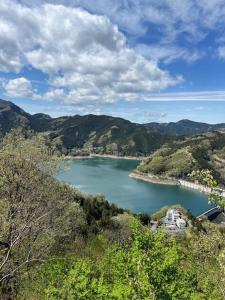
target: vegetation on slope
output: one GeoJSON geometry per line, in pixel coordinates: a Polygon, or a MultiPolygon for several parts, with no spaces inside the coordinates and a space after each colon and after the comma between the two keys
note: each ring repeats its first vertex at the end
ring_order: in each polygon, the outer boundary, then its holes
{"type": "Polygon", "coordinates": [[[91,115],[81,116],[77,115],[68,117],[51,118],[50,116],[43,114],[39,114],[31,115],[25,112],[13,103],[2,100],[0,102],[0,136],[3,136],[13,128],[18,128],[31,129],[35,132],[49,137],[54,143],[58,145],[58,150],[65,154],[74,154],[81,149],[86,152],[93,152],[102,154],[106,154],[138,156],[145,156],[158,148],[170,138],[159,133],[157,130],[119,118],[107,116],[101,116],[91,115]]]}
{"type": "Polygon", "coordinates": [[[67,118],[62,120],[61,118],[52,121],[51,128],[52,132],[49,136],[53,139],[58,138],[62,143],[63,147],[62,149],[65,153],[74,149],[83,149],[90,152],[111,154],[118,155],[129,155],[133,156],[146,155],[159,147],[163,143],[168,140],[168,137],[161,135],[155,130],[146,128],[141,125],[135,124],[123,119],[105,116],[86,115],[88,116],[76,116],[67,118]]]}
{"type": "Polygon", "coordinates": [[[213,176],[220,182],[224,183],[225,178],[224,173],[224,167],[222,159],[225,147],[225,134],[217,132],[183,138],[164,145],[138,166],[138,170],[144,173],[150,173],[167,178],[169,177],[182,178],[187,178],[188,174],[195,170],[207,169],[211,171],[213,176]],[[217,163],[215,163],[215,157],[217,157],[217,163]],[[219,164],[218,160],[222,161],[219,164]]]}
{"type": "Polygon", "coordinates": [[[91,299],[146,300],[156,299],[161,300],[203,299],[220,300],[224,299],[225,286],[224,281],[225,254],[224,231],[219,229],[213,224],[205,223],[201,232],[193,230],[182,240],[169,237],[163,232],[153,232],[150,228],[142,226],[139,221],[135,220],[130,223],[131,231],[130,236],[123,245],[108,242],[103,235],[96,236],[85,245],[79,242],[74,243],[73,249],[62,256],[56,256],[52,257],[39,267],[29,273],[25,273],[21,279],[21,284],[18,294],[18,299],[82,299],[91,299]]]}
{"type": "MultiPolygon", "coordinates": [[[[46,141],[35,135],[26,138],[17,131],[11,133],[5,137],[0,146],[0,280],[0,287],[1,299],[20,299],[49,300],[61,299],[82,300],[86,299],[141,300],[146,299],[164,300],[199,299],[220,300],[225,299],[225,235],[224,228],[205,222],[198,228],[190,228],[184,237],[179,238],[171,237],[160,231],[152,231],[149,226],[143,226],[138,218],[110,204],[101,197],[84,196],[74,189],[56,180],[52,176],[57,169],[54,147],[46,147],[46,141]]],[[[140,218],[147,224],[145,214],[140,218]]]]}
{"type": "Polygon", "coordinates": [[[154,122],[146,124],[144,126],[149,127],[157,129],[160,133],[170,135],[191,135],[205,133],[209,132],[218,131],[224,132],[225,130],[225,123],[217,124],[210,124],[193,121],[185,119],[177,122],[163,123],[158,123],[154,122]]]}
{"type": "Polygon", "coordinates": [[[30,115],[25,112],[17,106],[10,102],[2,100],[0,100],[0,137],[3,137],[6,133],[10,131],[11,129],[20,127],[23,128],[28,128],[30,124],[29,117],[30,115]]]}
{"type": "Polygon", "coordinates": [[[16,130],[5,136],[0,145],[0,263],[0,283],[6,294],[11,291],[11,286],[16,278],[22,274],[24,270],[30,268],[37,263],[41,263],[54,249],[60,249],[62,244],[66,245],[70,240],[74,240],[77,236],[81,234],[86,237],[93,232],[98,233],[103,226],[107,226],[111,221],[111,217],[123,212],[123,209],[118,209],[115,205],[111,205],[100,196],[84,196],[78,191],[58,181],[52,177],[57,170],[57,158],[54,154],[54,149],[46,146],[46,141],[39,136],[35,135],[26,137],[19,131],[16,130]]]}

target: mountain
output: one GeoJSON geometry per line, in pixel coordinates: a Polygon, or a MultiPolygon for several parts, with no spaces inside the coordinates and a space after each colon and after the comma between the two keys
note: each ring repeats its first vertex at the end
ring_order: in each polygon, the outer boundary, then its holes
{"type": "Polygon", "coordinates": [[[45,116],[35,115],[31,118],[31,126],[35,131],[44,132],[48,132],[51,139],[54,140],[60,140],[63,146],[62,150],[65,152],[70,151],[74,152],[77,149],[82,149],[89,152],[113,154],[118,155],[146,155],[159,147],[159,146],[170,138],[161,134],[156,130],[151,128],[147,128],[139,124],[136,124],[121,118],[117,118],[108,116],[98,116],[89,114],[91,115],[81,116],[77,115],[69,117],[63,117],[52,119],[45,116]]]}
{"type": "Polygon", "coordinates": [[[45,114],[40,114],[30,115],[9,101],[0,100],[0,132],[2,136],[13,128],[21,127],[30,129],[42,134],[48,135],[50,139],[58,144],[61,151],[66,154],[74,154],[81,149],[87,152],[103,153],[119,155],[133,155],[131,156],[147,155],[161,146],[165,142],[171,138],[159,133],[156,129],[148,128],[142,125],[134,123],[124,119],[107,116],[98,116],[94,115],[78,116],[80,115],[52,118],[45,114]]]}
{"type": "Polygon", "coordinates": [[[172,142],[165,144],[158,149],[139,165],[138,170],[145,174],[150,173],[158,176],[162,178],[186,178],[194,170],[208,169],[212,171],[213,176],[221,183],[225,184],[225,133],[216,132],[210,133],[206,133],[189,137],[185,137],[173,140],[172,142]]]}
{"type": "Polygon", "coordinates": [[[198,122],[193,121],[184,119],[177,122],[163,123],[158,123],[154,122],[145,124],[143,125],[149,128],[153,128],[157,129],[160,133],[164,134],[181,135],[189,135],[198,134],[215,131],[220,131],[225,132],[225,123],[217,124],[210,124],[198,122]]]}
{"type": "Polygon", "coordinates": [[[17,106],[11,102],[0,99],[0,136],[2,136],[13,128],[18,127],[29,127],[30,125],[30,115],[17,106]]]}
{"type": "MultiPolygon", "coordinates": [[[[136,156],[146,156],[161,148],[165,144],[169,144],[173,151],[177,150],[187,143],[193,144],[203,142],[201,137],[197,136],[186,138],[181,135],[186,134],[197,134],[206,132],[225,129],[225,124],[221,124],[213,125],[186,120],[182,120],[176,123],[161,124],[157,123],[151,123],[143,125],[131,122],[127,120],[120,118],[103,115],[98,116],[90,114],[83,116],[78,115],[53,118],[46,114],[40,113],[32,115],[26,112],[11,102],[0,99],[0,136],[3,136],[13,128],[21,127],[27,129],[31,129],[35,132],[49,136],[50,139],[58,145],[59,150],[66,154],[77,155],[78,152],[92,152],[102,154],[111,154],[123,156],[125,155],[136,156]]],[[[203,139],[205,144],[205,137],[203,139]]]]}

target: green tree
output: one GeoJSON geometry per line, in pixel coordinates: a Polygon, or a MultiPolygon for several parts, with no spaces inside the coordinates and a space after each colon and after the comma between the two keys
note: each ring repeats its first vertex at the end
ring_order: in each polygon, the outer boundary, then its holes
{"type": "MultiPolygon", "coordinates": [[[[198,289],[197,280],[190,255],[182,246],[179,242],[174,239],[168,237],[165,233],[159,232],[153,232],[150,228],[141,225],[140,221],[136,220],[132,222],[131,229],[132,232],[130,240],[124,245],[115,244],[108,244],[101,236],[97,239],[104,244],[98,256],[93,257],[92,253],[88,255],[84,248],[82,254],[77,257],[71,256],[67,258],[47,262],[39,271],[34,278],[34,285],[29,281],[29,291],[35,285],[36,293],[40,295],[38,299],[45,299],[52,300],[57,299],[86,300],[90,299],[113,300],[166,300],[199,299],[202,294],[198,289]],[[39,283],[39,289],[36,288],[37,282],[39,283]]],[[[91,249],[95,254],[95,248],[93,243],[91,249]]]]}
{"type": "Polygon", "coordinates": [[[189,174],[189,178],[192,180],[194,180],[206,186],[210,189],[210,191],[208,199],[209,203],[218,206],[225,208],[225,198],[223,194],[221,192],[221,188],[219,184],[214,178],[211,171],[207,169],[202,169],[204,170],[199,170],[193,171],[189,174]]]}
{"type": "Polygon", "coordinates": [[[209,222],[204,222],[200,231],[193,229],[191,231],[191,236],[187,239],[187,243],[185,246],[191,254],[193,263],[193,270],[196,275],[198,283],[198,287],[202,294],[203,295],[201,299],[214,300],[220,300],[225,299],[225,283],[224,279],[225,273],[225,262],[224,258],[225,248],[225,234],[224,230],[217,225],[209,222]]]}
{"type": "Polygon", "coordinates": [[[35,135],[30,138],[26,138],[18,131],[14,131],[5,137],[1,144],[0,153],[0,258],[0,283],[4,285],[17,274],[34,263],[42,261],[50,251],[55,243],[71,235],[72,231],[83,222],[82,212],[78,205],[74,200],[74,193],[72,189],[65,185],[56,181],[52,176],[57,169],[52,149],[46,146],[45,141],[39,136],[35,135]]]}

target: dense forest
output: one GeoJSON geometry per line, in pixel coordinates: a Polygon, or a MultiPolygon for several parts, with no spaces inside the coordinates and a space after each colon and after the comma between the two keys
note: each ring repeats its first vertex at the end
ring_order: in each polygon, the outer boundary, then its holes
{"type": "Polygon", "coordinates": [[[58,171],[60,158],[56,147],[52,144],[46,142],[46,138],[30,133],[23,134],[17,130],[6,135],[1,142],[0,150],[0,277],[1,299],[105,299],[157,299],[161,300],[178,299],[207,299],[215,300],[225,299],[225,228],[205,221],[186,230],[185,237],[171,237],[161,230],[153,231],[148,224],[152,216],[147,215],[136,215],[118,208],[114,204],[110,204],[101,196],[85,196],[75,189],[54,179],[54,174],[58,171]]]}

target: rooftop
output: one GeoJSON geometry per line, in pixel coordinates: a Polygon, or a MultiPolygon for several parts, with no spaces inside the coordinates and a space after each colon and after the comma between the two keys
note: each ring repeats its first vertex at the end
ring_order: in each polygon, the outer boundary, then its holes
{"type": "Polygon", "coordinates": [[[201,220],[205,218],[206,218],[211,222],[218,224],[225,224],[225,212],[224,208],[219,207],[215,207],[205,212],[199,216],[197,217],[200,221],[201,220]]]}

